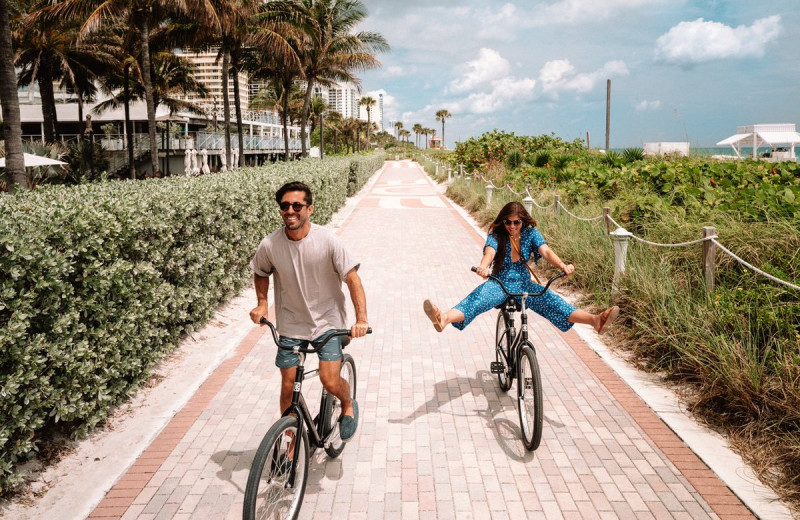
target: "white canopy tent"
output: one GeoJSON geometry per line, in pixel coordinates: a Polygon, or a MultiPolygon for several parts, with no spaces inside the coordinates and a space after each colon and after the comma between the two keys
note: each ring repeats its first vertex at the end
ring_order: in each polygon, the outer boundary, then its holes
{"type": "Polygon", "coordinates": [[[796,161],[795,146],[800,143],[800,134],[796,130],[796,124],[762,124],[738,127],[736,134],[717,143],[718,147],[730,145],[738,158],[742,158],[742,147],[752,147],[754,157],[759,147],[768,146],[772,149],[771,158],[775,160],[785,160],[796,161]],[[777,150],[778,147],[788,147],[790,150],[777,150]]]}
{"type": "MultiPolygon", "coordinates": [[[[66,165],[67,163],[62,161],[40,156],[34,154],[24,153],[24,167],[39,167],[43,166],[66,165]]],[[[0,168],[5,168],[5,156],[0,159],[0,168]]]]}

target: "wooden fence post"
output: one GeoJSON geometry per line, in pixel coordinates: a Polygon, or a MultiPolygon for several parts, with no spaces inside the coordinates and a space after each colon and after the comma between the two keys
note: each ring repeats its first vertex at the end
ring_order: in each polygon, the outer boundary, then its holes
{"type": "Polygon", "coordinates": [[[491,203],[493,191],[494,191],[495,187],[490,183],[485,187],[486,189],[486,206],[489,207],[491,203]]]}
{"type": "Polygon", "coordinates": [[[605,223],[608,235],[612,230],[611,228],[612,226],[610,215],[610,208],[608,207],[603,207],[603,219],[605,223]]]}
{"type": "Polygon", "coordinates": [[[554,201],[554,213],[557,217],[560,213],[560,196],[556,194],[554,201]]]}
{"type": "MultiPolygon", "coordinates": [[[[703,240],[703,270],[706,290],[709,294],[714,291],[716,266],[715,260],[716,246],[711,240],[703,240]]],[[[703,238],[711,237],[717,235],[715,227],[703,227],[703,238]]]]}

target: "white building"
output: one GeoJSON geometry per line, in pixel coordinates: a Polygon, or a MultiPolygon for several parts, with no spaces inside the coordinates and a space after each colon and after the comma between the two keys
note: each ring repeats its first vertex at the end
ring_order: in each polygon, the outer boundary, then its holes
{"type": "MultiPolygon", "coordinates": [[[[189,60],[194,65],[194,76],[197,81],[205,86],[209,94],[204,98],[194,93],[178,96],[186,100],[208,108],[213,108],[215,104],[219,110],[223,104],[223,92],[221,68],[221,60],[217,61],[217,52],[191,53],[181,52],[180,56],[189,60]]],[[[246,110],[249,106],[250,92],[247,73],[242,72],[238,74],[239,86],[239,93],[242,107],[246,110]]],[[[234,105],[234,80],[229,75],[228,82],[228,89],[230,104],[234,105]]]]}

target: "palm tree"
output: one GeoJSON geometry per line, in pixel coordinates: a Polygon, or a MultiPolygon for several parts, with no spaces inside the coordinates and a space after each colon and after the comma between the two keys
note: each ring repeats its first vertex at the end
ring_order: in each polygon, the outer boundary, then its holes
{"type": "Polygon", "coordinates": [[[45,7],[50,4],[48,0],[27,0],[17,4],[21,10],[18,14],[18,22],[13,33],[15,46],[18,50],[15,65],[21,69],[18,78],[18,86],[24,87],[37,82],[41,98],[44,138],[47,143],[55,142],[58,134],[54,83],[60,81],[74,89],[79,100],[79,119],[82,119],[82,100],[96,91],[92,81],[100,72],[115,67],[114,56],[105,50],[107,46],[86,40],[79,40],[79,24],[69,20],[53,20],[48,17],[45,7]]]}
{"type": "Polygon", "coordinates": [[[411,133],[409,130],[403,129],[399,132],[400,137],[405,138],[405,142],[408,143],[408,137],[409,137],[411,133]]]}
{"type": "Polygon", "coordinates": [[[313,134],[316,128],[317,124],[321,119],[328,108],[327,102],[323,98],[322,96],[314,96],[311,103],[310,112],[311,117],[310,122],[310,130],[309,135],[313,134]]]}
{"type": "Polygon", "coordinates": [[[400,121],[398,121],[394,123],[395,130],[396,132],[396,136],[398,139],[399,141],[400,132],[403,128],[403,123],[400,121]]]}
{"type": "Polygon", "coordinates": [[[369,96],[365,96],[360,98],[359,105],[364,106],[366,110],[368,118],[367,121],[367,147],[370,148],[371,119],[371,113],[372,107],[376,105],[377,101],[373,97],[369,96]]]}
{"type": "MultiPolygon", "coordinates": [[[[158,148],[156,137],[155,107],[153,94],[152,69],[150,42],[152,30],[178,10],[179,3],[162,2],[158,0],[65,0],[47,9],[48,16],[55,20],[62,17],[66,19],[85,20],[80,31],[82,38],[93,34],[105,27],[113,26],[130,28],[137,33],[135,40],[139,47],[138,52],[131,50],[131,54],[137,56],[143,88],[146,106],[151,167],[154,172],[158,170],[158,148]]],[[[208,10],[198,9],[198,14],[209,15],[208,10]]]]}
{"type": "Polygon", "coordinates": [[[0,104],[2,104],[2,115],[6,165],[6,188],[10,193],[19,187],[25,187],[26,178],[25,174],[20,111],[17,89],[17,80],[13,64],[14,58],[10,20],[10,11],[9,0],[0,0],[0,104]]]}
{"type": "Polygon", "coordinates": [[[446,118],[452,117],[452,115],[447,109],[441,109],[436,112],[436,120],[441,121],[442,127],[442,147],[446,149],[445,142],[445,122],[446,118]]]}
{"type": "Polygon", "coordinates": [[[381,65],[373,53],[389,50],[389,44],[381,34],[365,31],[354,33],[350,32],[366,18],[367,12],[363,3],[359,0],[283,0],[269,3],[284,5],[290,19],[294,19],[304,35],[303,43],[297,50],[302,62],[306,89],[301,124],[301,143],[303,155],[306,156],[306,127],[312,94],[317,83],[326,86],[338,81],[359,83],[353,72],[371,69],[381,65]]]}
{"type": "Polygon", "coordinates": [[[415,145],[419,148],[418,142],[419,138],[419,135],[423,133],[422,132],[424,129],[421,124],[418,123],[413,125],[412,129],[415,134],[415,145]]]}

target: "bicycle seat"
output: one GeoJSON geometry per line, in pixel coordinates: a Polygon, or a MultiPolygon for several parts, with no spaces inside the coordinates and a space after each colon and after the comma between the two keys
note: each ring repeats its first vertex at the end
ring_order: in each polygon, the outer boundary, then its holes
{"type": "Polygon", "coordinates": [[[517,312],[521,310],[520,304],[518,303],[516,299],[509,297],[506,301],[499,305],[495,306],[495,309],[504,309],[508,312],[517,312]]]}

